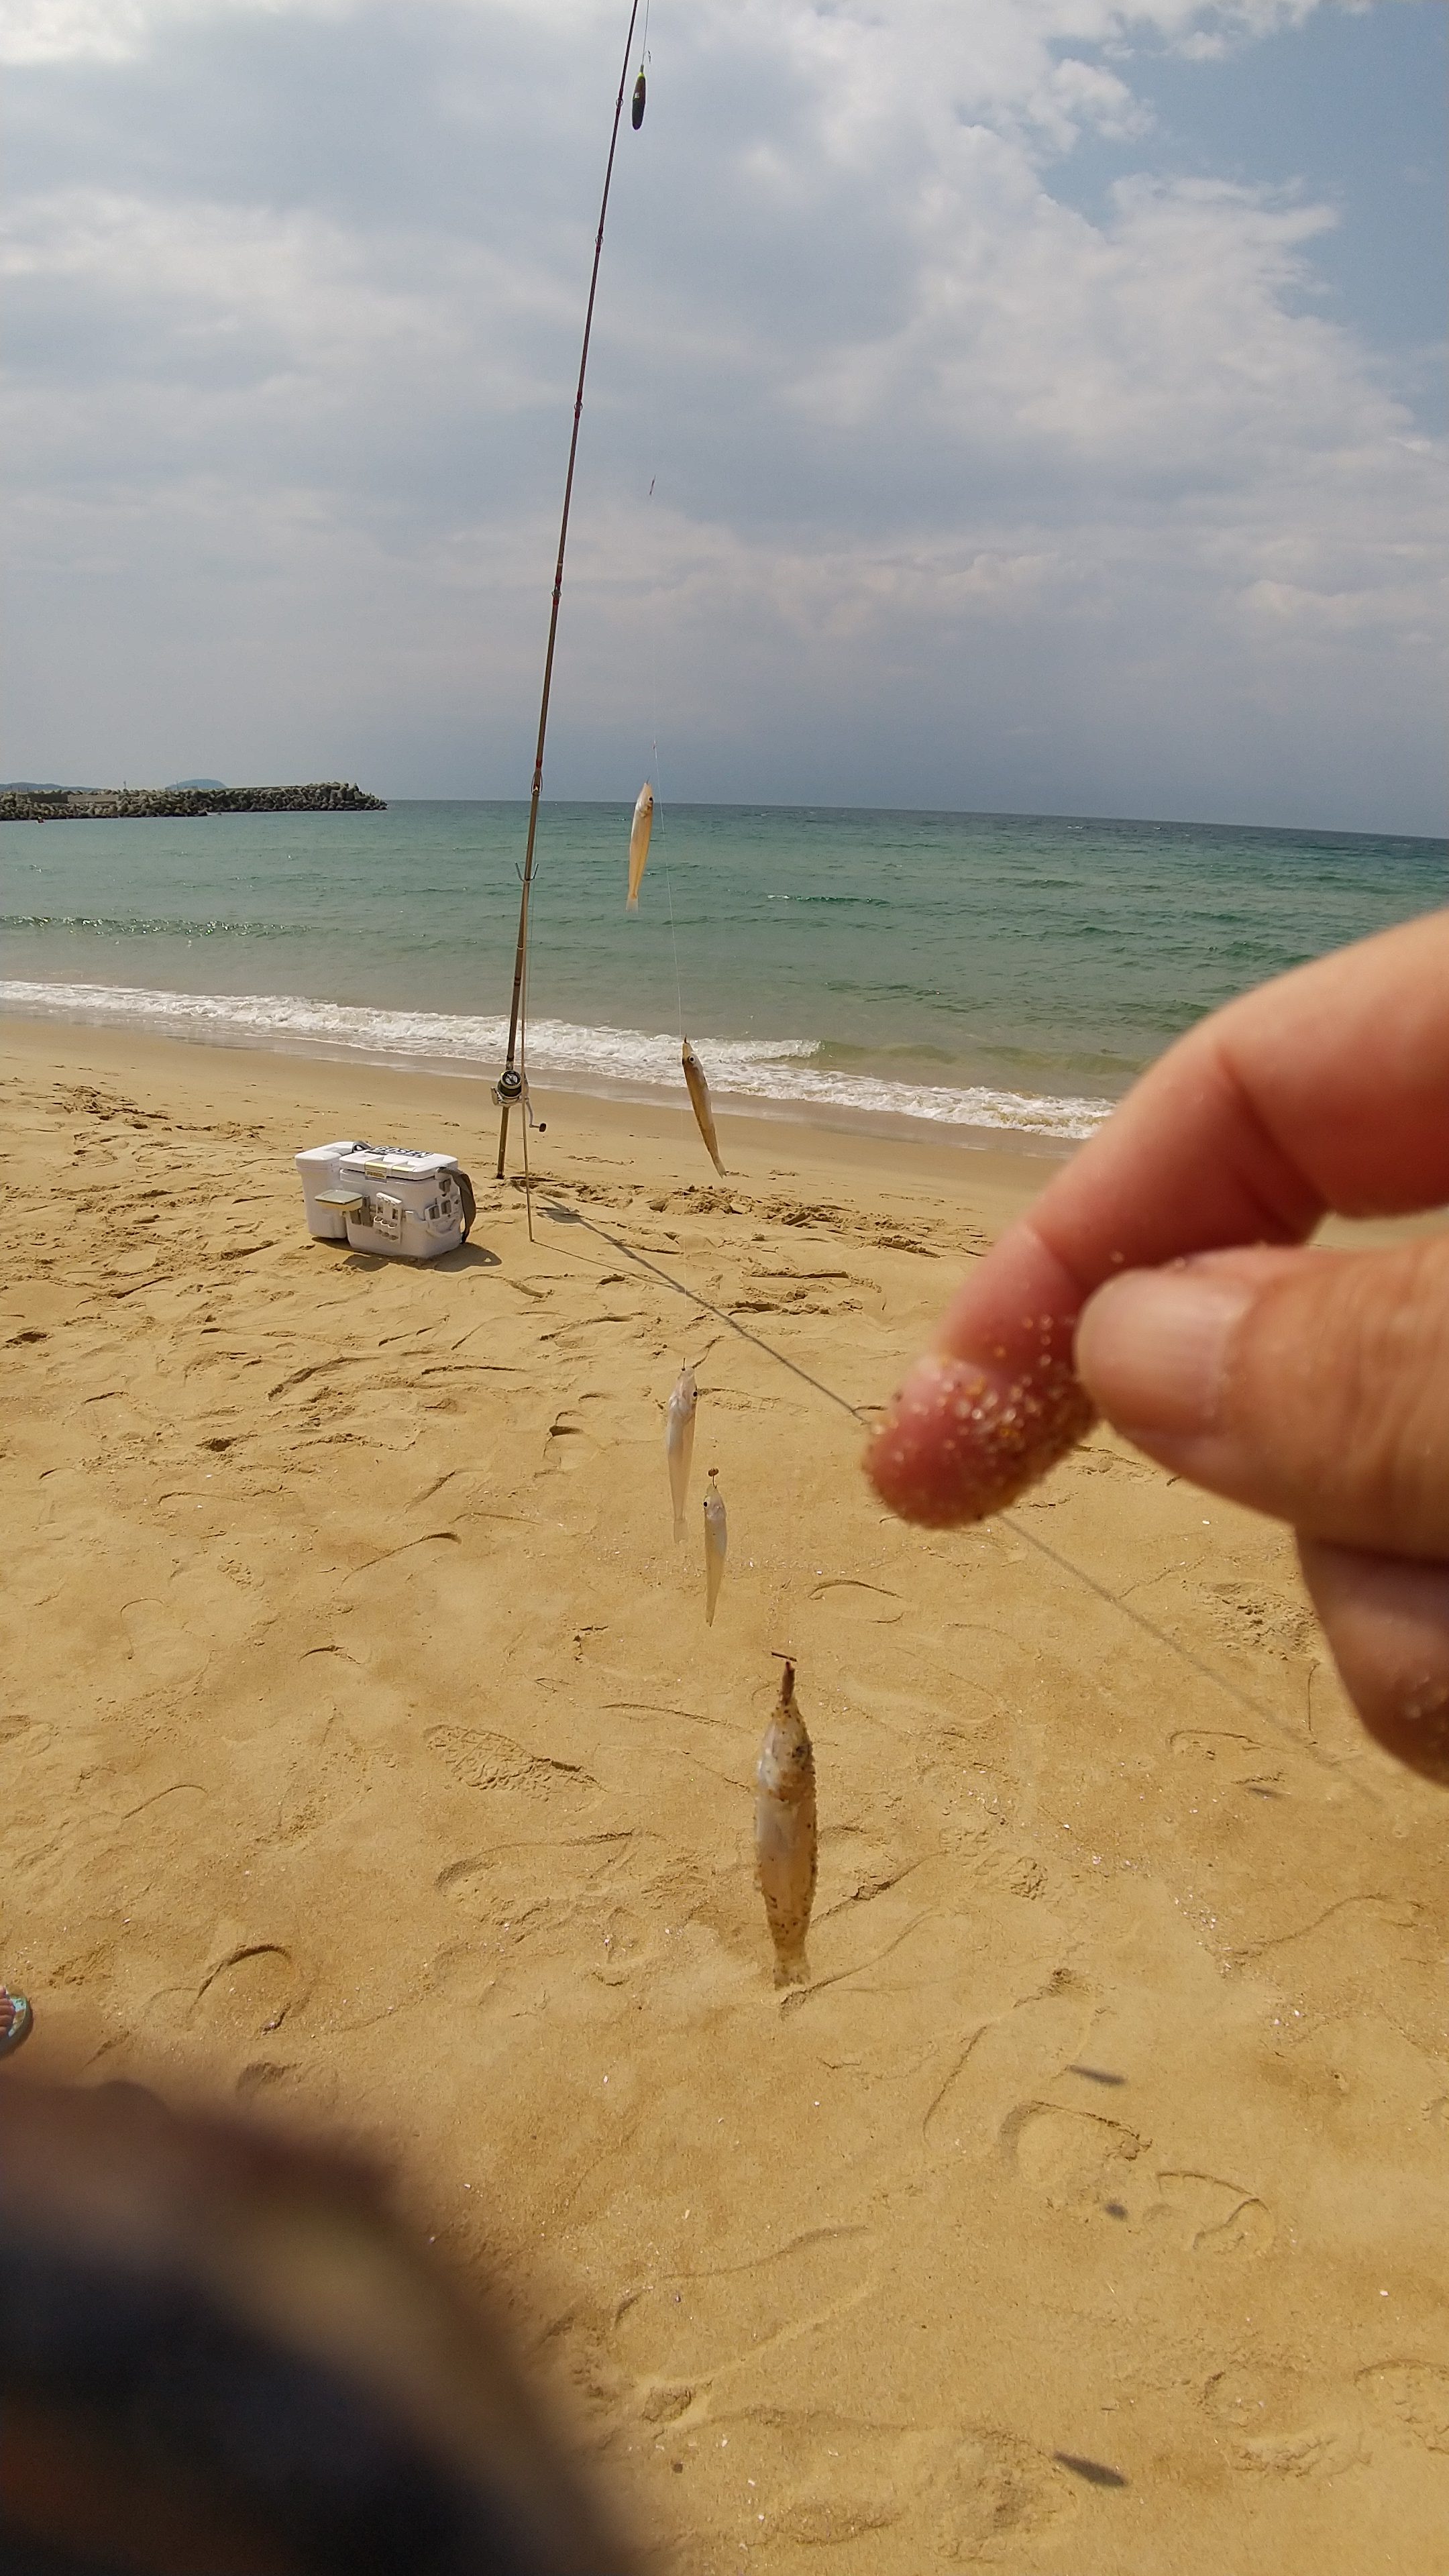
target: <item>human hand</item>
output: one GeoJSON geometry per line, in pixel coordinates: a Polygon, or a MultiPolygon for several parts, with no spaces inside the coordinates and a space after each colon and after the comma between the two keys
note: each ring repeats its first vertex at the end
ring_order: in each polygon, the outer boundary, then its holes
{"type": "Polygon", "coordinates": [[[906,1518],[946,1527],[996,1512],[1045,1472],[1101,1414],[1145,1453],[1209,1490],[1291,1523],[1309,1591],[1349,1693],[1373,1734],[1412,1767],[1449,1786],[1449,1237],[1429,1237],[1366,1253],[1304,1248],[1323,1213],[1384,1218],[1439,1207],[1449,1200],[1449,911],[1332,955],[1255,991],[1204,1021],[1171,1049],[968,1279],[874,1438],[866,1466],[883,1500],[906,1518]]]}

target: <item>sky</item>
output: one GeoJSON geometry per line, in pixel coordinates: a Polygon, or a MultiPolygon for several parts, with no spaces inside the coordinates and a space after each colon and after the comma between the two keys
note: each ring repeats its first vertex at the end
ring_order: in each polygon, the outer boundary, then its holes
{"type": "MultiPolygon", "coordinates": [[[[650,0],[646,123],[620,136],[583,425],[546,769],[550,795],[631,798],[646,771],[670,798],[1133,816],[1421,833],[1445,830],[1445,9],[1439,0],[650,0]]],[[[211,775],[236,784],[347,776],[387,796],[526,796],[585,292],[629,0],[6,0],[4,733],[3,775],[109,785],[211,775]]]]}

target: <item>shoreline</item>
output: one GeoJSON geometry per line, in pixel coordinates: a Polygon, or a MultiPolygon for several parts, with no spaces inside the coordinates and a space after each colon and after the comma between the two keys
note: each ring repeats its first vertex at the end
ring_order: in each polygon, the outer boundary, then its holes
{"type": "MultiPolygon", "coordinates": [[[[530,1158],[541,1170],[574,1145],[587,1157],[600,1143],[638,1147],[675,1164],[675,1186],[719,1190],[735,1179],[750,1186],[773,1174],[797,1176],[817,1163],[839,1170],[842,1179],[874,1174],[885,1187],[908,1181],[952,1180],[995,1203],[1034,1195],[1074,1148],[1048,1139],[989,1131],[935,1130],[925,1121],[852,1125],[728,1104],[721,1122],[729,1179],[720,1185],[704,1151],[681,1083],[679,1100],[598,1094],[534,1082],[530,1089],[547,1131],[547,1153],[533,1143],[530,1158]],[[745,1138],[731,1135],[737,1120],[750,1131],[745,1138]]],[[[290,1105],[329,1126],[327,1136],[298,1134],[297,1148],[346,1133],[365,1115],[394,1117],[403,1131],[428,1118],[451,1137],[473,1139],[474,1183],[491,1182],[499,1114],[488,1095],[487,1078],[435,1067],[173,1037],[48,1018],[9,1015],[0,1021],[0,1071],[51,1071],[58,1079],[126,1081],[145,1092],[149,1106],[195,1088],[216,1097],[236,1090],[276,1111],[290,1105]]],[[[509,1169],[520,1168],[515,1119],[509,1169]]],[[[401,1142],[402,1132],[376,1141],[401,1142]]]]}
{"type": "MultiPolygon", "coordinates": [[[[701,1037],[713,1101],[727,1118],[910,1145],[947,1140],[954,1151],[1016,1151],[1033,1160],[1060,1158],[1102,1123],[1114,1101],[1018,1092],[986,1085],[928,1085],[882,1075],[815,1074],[810,1041],[758,1042],[701,1037]],[[1027,1116],[934,1113],[859,1094],[898,1094],[902,1104],[932,1096],[946,1102],[1019,1106],[1027,1116]],[[794,1065],[795,1085],[819,1083],[821,1091],[756,1088],[775,1061],[794,1065]]],[[[492,1087],[504,1047],[504,1022],[497,1022],[496,1049],[486,1062],[418,1044],[388,1046],[384,1040],[327,1031],[326,1019],[432,1021],[436,1014],[384,1014],[362,1006],[310,1002],[296,996],[213,995],[125,985],[53,986],[14,977],[0,982],[0,1026],[46,1028],[112,1036],[121,1044],[154,1042],[492,1087]],[[315,1031],[278,1017],[250,1024],[239,1015],[247,1003],[263,1011],[308,1010],[325,1026],[315,1031]],[[86,996],[103,993],[156,1005],[148,1012],[88,1007],[86,996]],[[51,990],[68,998],[50,1005],[32,997],[51,990]]],[[[536,1100],[556,1097],[668,1111],[683,1095],[673,1056],[678,1040],[629,1029],[567,1030],[546,1021],[535,1025],[535,1051],[545,1029],[562,1038],[566,1058],[573,1045],[614,1041],[664,1059],[668,1074],[574,1066],[557,1074],[534,1071],[529,1080],[536,1100]]]]}
{"type": "MultiPolygon", "coordinates": [[[[733,1194],[789,1186],[808,1191],[818,1176],[847,1194],[869,1187],[878,1214],[899,1210],[950,1227],[969,1210],[987,1229],[956,1249],[979,1250],[1026,1208],[1078,1149],[1076,1143],[999,1131],[970,1131],[878,1118],[858,1125],[729,1105],[718,1120],[728,1168],[722,1183],[708,1161],[686,1098],[607,1095],[534,1083],[531,1091],[546,1134],[535,1129],[530,1155],[535,1191],[569,1186],[565,1166],[621,1168],[636,1158],[648,1187],[724,1202],[733,1194]],[[942,1199],[936,1185],[947,1184],[956,1195],[942,1199]]],[[[262,1115],[295,1117],[296,1150],[375,1124],[374,1144],[410,1143],[458,1153],[480,1193],[497,1193],[494,1165],[499,1116],[481,1077],[429,1066],[196,1040],[43,1018],[0,1016],[0,1080],[47,1075],[62,1083],[123,1083],[148,1115],[233,1112],[242,1104],[262,1115]]],[[[1448,1205],[1408,1217],[1352,1219],[1328,1214],[1315,1231],[1314,1241],[1363,1249],[1449,1231],[1448,1205]]],[[[522,1179],[516,1112],[510,1128],[509,1179],[522,1179]]],[[[296,1220],[306,1239],[297,1184],[296,1220]]]]}

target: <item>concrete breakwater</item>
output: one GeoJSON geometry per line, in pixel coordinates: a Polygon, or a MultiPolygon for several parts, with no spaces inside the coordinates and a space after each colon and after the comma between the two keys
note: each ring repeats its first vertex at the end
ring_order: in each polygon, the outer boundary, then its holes
{"type": "Polygon", "coordinates": [[[202,817],[215,814],[320,811],[385,811],[385,802],[354,785],[337,782],[258,788],[0,791],[0,821],[41,821],[102,818],[202,817]]]}

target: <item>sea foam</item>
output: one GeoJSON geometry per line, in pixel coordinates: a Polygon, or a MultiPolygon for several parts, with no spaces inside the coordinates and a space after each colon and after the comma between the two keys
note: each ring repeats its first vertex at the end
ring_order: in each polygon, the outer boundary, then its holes
{"type": "MultiPolygon", "coordinates": [[[[504,1018],[387,1010],[280,995],[201,994],[102,984],[0,979],[0,1006],[16,1013],[132,1027],[196,1041],[364,1057],[375,1062],[430,1063],[492,1081],[503,1063],[508,1027],[504,1018]]],[[[756,1039],[706,1038],[697,1039],[715,1096],[808,1114],[811,1109],[872,1119],[885,1117],[1075,1141],[1089,1136],[1111,1111],[1108,1100],[1027,1094],[980,1085],[953,1088],[817,1068],[818,1042],[807,1038],[756,1039]]],[[[679,1040],[634,1029],[536,1019],[527,1029],[527,1066],[532,1079],[567,1089],[635,1097],[679,1087],[679,1040]]]]}

